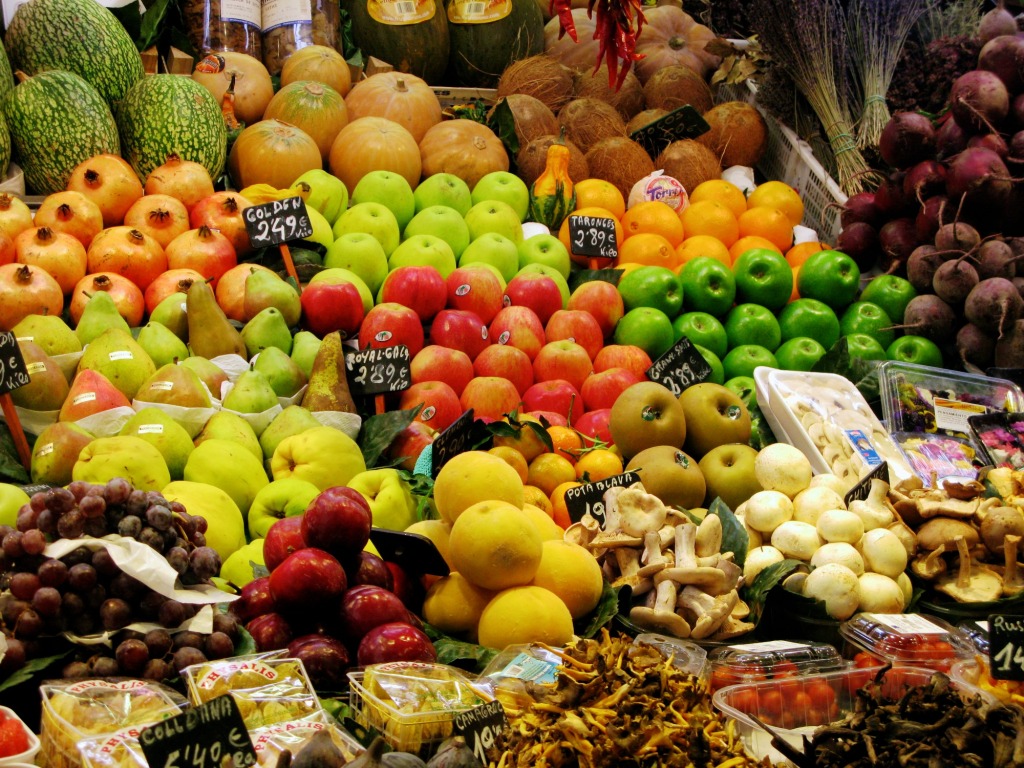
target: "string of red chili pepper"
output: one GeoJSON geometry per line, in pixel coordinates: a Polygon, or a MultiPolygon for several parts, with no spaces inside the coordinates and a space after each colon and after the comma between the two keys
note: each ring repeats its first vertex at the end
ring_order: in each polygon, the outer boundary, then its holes
{"type": "Polygon", "coordinates": [[[595,73],[604,59],[609,71],[609,84],[616,92],[620,89],[634,62],[645,56],[636,53],[636,41],[646,20],[642,12],[641,0],[590,0],[588,7],[588,16],[593,17],[596,10],[594,39],[601,41],[595,68],[595,73]],[[634,16],[636,23],[634,30],[634,16]]]}
{"type": "Polygon", "coordinates": [[[578,38],[577,33],[572,15],[572,9],[571,0],[551,0],[549,8],[549,15],[558,15],[560,26],[558,38],[560,40],[567,32],[574,42],[578,42],[578,38]]]}

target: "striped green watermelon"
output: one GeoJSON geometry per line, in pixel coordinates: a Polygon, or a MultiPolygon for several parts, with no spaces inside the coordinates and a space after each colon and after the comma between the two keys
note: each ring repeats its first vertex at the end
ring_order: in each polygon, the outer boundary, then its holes
{"type": "Polygon", "coordinates": [[[215,180],[222,174],[226,157],[227,130],[219,105],[211,92],[190,78],[178,75],[160,74],[145,77],[127,93],[118,110],[117,119],[123,155],[144,182],[152,170],[165,162],[169,154],[175,153],[182,159],[201,163],[215,180]]]}
{"type": "Polygon", "coordinates": [[[111,12],[94,0],[30,0],[17,8],[6,33],[4,43],[14,69],[32,75],[47,70],[59,69],[75,73],[94,86],[109,104],[115,105],[144,74],[141,58],[131,38],[123,26],[111,12]]]}
{"type": "Polygon", "coordinates": [[[24,173],[27,188],[37,194],[48,194],[65,189],[72,170],[82,161],[100,153],[118,154],[120,147],[116,124],[107,103],[95,88],[78,75],[54,69],[26,78],[9,92],[3,100],[3,108],[14,151],[24,173]]]}
{"type": "Polygon", "coordinates": [[[10,62],[4,47],[0,44],[0,102],[5,97],[8,92],[12,90],[15,84],[10,62]]]}
{"type": "Polygon", "coordinates": [[[11,158],[11,139],[5,118],[3,118],[2,111],[0,111],[0,180],[6,179],[9,170],[9,166],[11,158]]]}

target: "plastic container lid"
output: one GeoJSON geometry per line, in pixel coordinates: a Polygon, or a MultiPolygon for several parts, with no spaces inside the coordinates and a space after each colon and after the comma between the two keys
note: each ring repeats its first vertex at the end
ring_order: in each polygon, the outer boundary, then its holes
{"type": "Polygon", "coordinates": [[[957,624],[957,631],[961,633],[977,653],[983,655],[988,653],[989,645],[989,626],[987,620],[979,619],[965,619],[957,624]]]}
{"type": "Polygon", "coordinates": [[[4,706],[0,706],[0,712],[3,716],[1,720],[12,720],[20,723],[27,736],[29,746],[25,751],[0,758],[0,764],[6,768],[13,765],[24,764],[32,764],[40,748],[40,740],[24,722],[14,710],[4,706]]]}
{"type": "Polygon", "coordinates": [[[673,666],[685,672],[699,677],[704,676],[707,670],[707,660],[708,654],[706,650],[693,642],[673,637],[655,633],[642,633],[635,638],[628,652],[630,657],[643,645],[648,645],[658,650],[667,658],[671,657],[673,661],[673,666]]]}
{"type": "Polygon", "coordinates": [[[725,646],[715,649],[709,656],[713,676],[721,670],[730,681],[759,680],[777,673],[781,676],[802,675],[827,670],[842,668],[847,665],[835,647],[826,643],[774,640],[761,642],[725,646]]]}
{"type": "Polygon", "coordinates": [[[973,651],[963,634],[941,618],[919,614],[890,614],[860,613],[841,624],[839,630],[842,637],[854,646],[878,658],[893,664],[920,665],[945,670],[958,659],[970,656],[973,651]]]}

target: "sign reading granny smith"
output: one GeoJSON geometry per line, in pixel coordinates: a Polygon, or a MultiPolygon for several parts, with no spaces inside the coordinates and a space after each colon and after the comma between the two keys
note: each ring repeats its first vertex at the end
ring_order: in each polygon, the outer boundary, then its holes
{"type": "Polygon", "coordinates": [[[312,223],[307,213],[304,200],[297,196],[248,207],[243,210],[243,217],[251,245],[255,249],[279,245],[288,241],[307,238],[313,234],[312,223]]]}
{"type": "Polygon", "coordinates": [[[617,247],[615,227],[615,222],[612,218],[594,216],[570,215],[568,221],[571,249],[571,253],[578,256],[597,258],[613,259],[617,257],[617,247]]]}
{"type": "Polygon", "coordinates": [[[0,333],[0,394],[4,394],[28,384],[30,380],[30,372],[23,358],[14,333],[10,331],[0,333]]]}
{"type": "Polygon", "coordinates": [[[652,158],[657,157],[668,145],[677,140],[694,139],[710,130],[710,126],[697,109],[690,105],[685,105],[670,112],[666,115],[630,133],[630,138],[644,147],[652,158]]]}
{"type": "Polygon", "coordinates": [[[641,481],[639,475],[633,470],[598,481],[587,483],[567,489],[564,496],[567,511],[572,522],[579,522],[588,512],[603,528],[605,517],[605,509],[603,499],[605,491],[615,486],[629,486],[641,481]]]}
{"type": "Polygon", "coordinates": [[[988,622],[989,635],[990,672],[993,678],[1009,680],[1024,680],[1024,616],[1016,615],[991,615],[988,622]]]}
{"type": "Polygon", "coordinates": [[[246,768],[257,764],[257,756],[235,699],[229,694],[225,694],[198,706],[193,707],[181,714],[143,729],[139,734],[139,742],[148,763],[152,768],[222,768],[226,765],[236,768],[246,768]]]}
{"type": "Polygon", "coordinates": [[[692,385],[708,380],[712,374],[711,366],[687,337],[683,336],[667,351],[651,364],[646,373],[647,379],[661,384],[669,389],[677,396],[692,385]]]}
{"type": "Polygon", "coordinates": [[[410,369],[411,357],[409,348],[405,345],[397,345],[389,347],[371,348],[345,354],[346,369],[349,373],[349,384],[354,396],[365,396],[404,391],[411,386],[411,374],[410,369]]]}

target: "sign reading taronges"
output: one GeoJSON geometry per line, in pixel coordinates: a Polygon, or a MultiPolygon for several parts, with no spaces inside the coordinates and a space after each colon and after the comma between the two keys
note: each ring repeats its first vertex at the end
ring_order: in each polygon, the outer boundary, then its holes
{"type": "Polygon", "coordinates": [[[27,367],[16,339],[15,334],[11,331],[0,333],[0,394],[4,394],[28,384],[30,380],[30,372],[27,367]]]}
{"type": "Polygon", "coordinates": [[[710,126],[697,109],[690,105],[685,105],[672,111],[660,118],[630,133],[630,137],[644,148],[652,158],[657,157],[668,145],[677,140],[694,139],[710,130],[710,126]]]}
{"type": "Polygon", "coordinates": [[[236,702],[230,694],[225,694],[198,706],[193,707],[179,715],[157,723],[142,730],[139,736],[140,745],[150,768],[246,768],[257,763],[256,754],[236,702]]]}
{"type": "Polygon", "coordinates": [[[646,372],[647,379],[661,384],[669,389],[677,396],[692,385],[708,380],[712,374],[711,366],[687,337],[683,336],[667,351],[653,362],[646,372]]]}
{"type": "Polygon", "coordinates": [[[575,255],[596,258],[613,259],[617,257],[617,245],[615,227],[615,221],[611,218],[596,216],[570,215],[568,219],[571,253],[575,255]]]}
{"type": "Polygon", "coordinates": [[[431,445],[432,473],[435,478],[445,463],[457,454],[470,448],[475,442],[474,438],[478,433],[472,409],[468,409],[436,437],[431,445]]]}
{"type": "Polygon", "coordinates": [[[304,200],[300,197],[296,196],[248,207],[243,210],[243,217],[251,245],[255,249],[278,245],[293,240],[307,238],[313,234],[312,223],[307,213],[304,200]]]}
{"type": "Polygon", "coordinates": [[[629,486],[641,481],[637,472],[629,471],[602,480],[585,484],[567,489],[564,496],[569,517],[574,522],[579,522],[587,512],[603,527],[605,519],[605,511],[603,496],[607,489],[618,486],[629,486]]]}
{"type": "Polygon", "coordinates": [[[1024,616],[999,614],[990,616],[988,621],[989,635],[989,666],[991,676],[996,679],[1015,680],[1024,680],[1024,616]]]}
{"type": "Polygon", "coordinates": [[[354,395],[375,395],[403,391],[411,386],[411,374],[410,369],[411,357],[409,348],[404,344],[386,347],[365,349],[345,354],[346,369],[349,373],[349,385],[354,395]]]}
{"type": "Polygon", "coordinates": [[[483,765],[488,765],[487,750],[496,745],[496,738],[509,727],[509,722],[500,701],[492,701],[466,711],[455,714],[453,724],[454,734],[463,736],[466,743],[483,765]]]}

